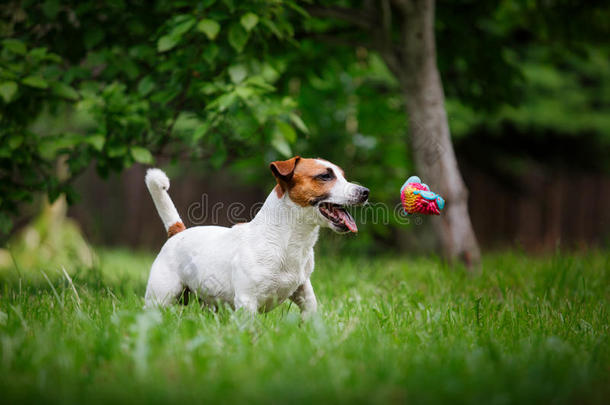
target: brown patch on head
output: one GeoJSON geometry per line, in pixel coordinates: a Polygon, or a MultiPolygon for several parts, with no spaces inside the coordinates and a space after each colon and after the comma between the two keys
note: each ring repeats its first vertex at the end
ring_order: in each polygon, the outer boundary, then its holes
{"type": "Polygon", "coordinates": [[[296,167],[301,158],[298,155],[290,159],[282,161],[275,161],[270,164],[270,168],[276,179],[277,183],[275,190],[278,198],[281,198],[284,193],[289,187],[290,181],[291,181],[296,167]]]}
{"type": "Polygon", "coordinates": [[[167,232],[168,234],[168,238],[169,238],[176,234],[185,230],[186,229],[184,224],[181,222],[177,222],[175,223],[169,227],[167,232]]]}
{"type": "Polygon", "coordinates": [[[288,190],[288,194],[292,201],[301,206],[307,206],[316,204],[318,202],[327,198],[336,180],[336,174],[329,168],[316,159],[301,159],[294,172],[288,190]]]}
{"type": "Polygon", "coordinates": [[[274,189],[278,198],[281,198],[287,192],[292,201],[299,205],[304,206],[314,205],[318,202],[327,198],[336,180],[336,175],[333,170],[323,164],[320,159],[315,159],[301,158],[297,156],[288,160],[271,162],[270,167],[278,183],[274,189]]]}

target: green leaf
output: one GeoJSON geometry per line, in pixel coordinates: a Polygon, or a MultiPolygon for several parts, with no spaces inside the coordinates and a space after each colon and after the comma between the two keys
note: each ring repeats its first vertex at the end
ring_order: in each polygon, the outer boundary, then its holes
{"type": "Polygon", "coordinates": [[[199,89],[203,94],[208,95],[214,94],[220,90],[222,90],[216,83],[204,82],[199,88],[199,89]]]}
{"type": "Polygon", "coordinates": [[[203,9],[205,9],[209,7],[214,4],[216,0],[204,0],[200,2],[200,7],[203,9]]]}
{"type": "Polygon", "coordinates": [[[204,136],[207,132],[210,126],[208,122],[203,122],[202,124],[197,127],[193,133],[192,138],[193,142],[196,142],[204,136]]]}
{"type": "Polygon", "coordinates": [[[262,76],[252,76],[247,79],[246,83],[267,91],[275,91],[276,89],[275,87],[266,82],[262,76]]]}
{"type": "Polygon", "coordinates": [[[176,97],[180,93],[180,89],[173,86],[168,89],[160,90],[154,93],[150,97],[151,101],[164,104],[168,103],[176,97]]]}
{"type": "Polygon", "coordinates": [[[8,145],[11,150],[15,150],[16,149],[20,146],[22,145],[24,138],[22,135],[17,135],[19,136],[15,136],[9,137],[8,141],[8,145]]]}
{"type": "Polygon", "coordinates": [[[235,10],[235,5],[234,0],[224,0],[225,5],[228,7],[230,12],[233,13],[235,10]]]}
{"type": "Polygon", "coordinates": [[[104,135],[99,134],[95,134],[97,135],[88,136],[86,140],[86,142],[90,144],[95,149],[98,151],[102,151],[105,142],[105,138],[104,135]]]}
{"type": "Polygon", "coordinates": [[[172,135],[176,134],[175,135],[186,138],[189,138],[193,136],[193,132],[201,125],[203,121],[194,113],[185,111],[180,113],[176,119],[173,126],[172,135]]]}
{"type": "Polygon", "coordinates": [[[78,100],[79,96],[78,92],[72,87],[64,83],[60,82],[57,82],[52,85],[53,93],[61,97],[71,100],[78,100]]]}
{"type": "Polygon", "coordinates": [[[295,10],[297,12],[303,17],[307,19],[308,18],[310,18],[310,14],[304,9],[295,3],[291,2],[287,2],[286,5],[291,8],[295,10]]]}
{"type": "Polygon", "coordinates": [[[10,103],[14,98],[17,92],[18,88],[18,86],[16,82],[12,81],[8,81],[0,83],[0,95],[3,99],[6,104],[10,103]]]}
{"type": "Polygon", "coordinates": [[[220,25],[216,21],[209,19],[204,19],[199,22],[197,26],[197,30],[204,33],[210,40],[214,40],[217,36],[220,30],[220,25]]]}
{"type": "Polygon", "coordinates": [[[276,126],[273,132],[271,142],[272,147],[276,149],[279,153],[286,157],[292,156],[292,153],[290,145],[288,143],[277,126],[276,126]]]}
{"type": "Polygon", "coordinates": [[[42,89],[46,89],[48,86],[48,84],[42,77],[38,76],[28,76],[22,80],[22,84],[32,87],[42,89]]]}
{"type": "Polygon", "coordinates": [[[97,45],[103,40],[105,35],[103,30],[98,27],[94,27],[88,30],[84,34],[83,41],[85,46],[88,50],[93,48],[97,45]]]}
{"type": "Polygon", "coordinates": [[[262,69],[261,75],[264,80],[269,83],[273,83],[279,79],[280,75],[280,74],[274,67],[267,63],[266,62],[263,66],[263,71],[262,69]]]}
{"type": "Polygon", "coordinates": [[[196,21],[196,20],[193,16],[187,15],[183,17],[183,21],[178,24],[174,26],[170,33],[171,36],[179,37],[179,38],[187,32],[195,25],[196,21]]]}
{"type": "Polygon", "coordinates": [[[139,71],[138,66],[132,59],[125,59],[122,64],[121,69],[123,71],[127,74],[128,78],[133,80],[134,79],[139,75],[139,71]]]}
{"type": "Polygon", "coordinates": [[[277,121],[276,125],[277,125],[278,128],[282,135],[288,142],[293,143],[296,141],[296,133],[293,127],[289,124],[283,121],[277,121]]]}
{"type": "Polygon", "coordinates": [[[45,16],[50,19],[55,19],[60,10],[61,5],[60,4],[59,0],[46,0],[42,5],[42,10],[45,16]]]}
{"type": "Polygon", "coordinates": [[[247,71],[246,67],[242,64],[237,64],[239,65],[234,65],[230,67],[229,66],[228,72],[231,78],[232,82],[237,84],[241,82],[245,79],[247,75],[247,71]]]}
{"type": "Polygon", "coordinates": [[[309,134],[309,130],[303,121],[300,116],[294,113],[290,113],[289,117],[295,126],[302,132],[306,134],[309,134]]]}
{"type": "Polygon", "coordinates": [[[268,19],[264,18],[262,21],[265,26],[271,31],[272,31],[274,35],[278,38],[282,39],[284,36],[282,33],[275,24],[274,22],[268,19]]]}
{"type": "Polygon", "coordinates": [[[21,55],[25,54],[27,50],[26,46],[21,40],[15,39],[6,39],[2,41],[3,45],[4,48],[16,54],[20,54],[21,55]]]}
{"type": "Polygon", "coordinates": [[[146,164],[150,164],[154,163],[154,159],[152,155],[148,149],[141,147],[137,146],[133,146],[132,148],[131,146],[131,154],[135,161],[141,163],[146,164]]]}
{"type": "Polygon", "coordinates": [[[230,45],[239,53],[242,52],[249,38],[249,33],[243,29],[244,28],[237,24],[233,24],[230,28],[228,37],[230,45]]]}
{"type": "Polygon", "coordinates": [[[51,159],[55,157],[60,150],[68,150],[73,148],[85,140],[83,136],[79,134],[69,133],[65,133],[56,135],[43,137],[37,145],[39,152],[45,159],[51,159]]]}
{"type": "Polygon", "coordinates": [[[214,63],[215,59],[218,54],[219,50],[219,47],[215,44],[211,44],[207,45],[203,51],[202,55],[205,61],[209,63],[211,65],[214,63]]]}
{"type": "Polygon", "coordinates": [[[116,158],[122,157],[129,153],[131,151],[128,151],[127,146],[123,144],[116,144],[107,147],[107,153],[109,157],[116,158]]]}
{"type": "Polygon", "coordinates": [[[249,12],[247,13],[241,17],[240,21],[242,26],[248,31],[250,31],[258,24],[259,20],[258,16],[253,13],[249,12]]]}
{"type": "Polygon", "coordinates": [[[217,108],[219,111],[223,111],[233,104],[237,99],[237,94],[234,92],[230,92],[220,96],[212,101],[206,108],[207,109],[212,110],[217,108]]]}
{"type": "Polygon", "coordinates": [[[222,137],[218,136],[213,142],[216,146],[213,155],[209,159],[209,161],[212,165],[216,169],[221,167],[226,160],[228,153],[222,137]]]}
{"type": "Polygon", "coordinates": [[[149,94],[155,87],[155,83],[151,76],[144,76],[146,77],[142,78],[138,84],[138,92],[141,96],[145,96],[149,94]]]}
{"type": "Polygon", "coordinates": [[[157,48],[158,52],[164,52],[168,51],[172,49],[177,45],[180,40],[180,37],[177,37],[169,35],[165,35],[160,38],[159,39],[157,43],[157,48]]]}
{"type": "Polygon", "coordinates": [[[38,151],[43,158],[48,159],[54,158],[56,151],[58,148],[56,144],[51,137],[46,138],[42,138],[37,146],[38,151]]]}
{"type": "Polygon", "coordinates": [[[254,90],[250,87],[249,87],[241,85],[240,86],[236,86],[235,90],[235,94],[239,96],[241,99],[250,104],[251,100],[251,97],[255,94],[254,90]]]}

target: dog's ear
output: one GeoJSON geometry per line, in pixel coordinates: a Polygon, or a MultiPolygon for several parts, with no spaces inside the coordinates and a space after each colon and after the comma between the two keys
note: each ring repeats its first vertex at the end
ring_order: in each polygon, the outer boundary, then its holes
{"type": "Polygon", "coordinates": [[[278,181],[279,184],[284,188],[282,183],[288,183],[292,179],[296,165],[300,159],[300,156],[296,156],[290,159],[282,161],[275,161],[270,164],[270,168],[272,172],[278,181]]]}

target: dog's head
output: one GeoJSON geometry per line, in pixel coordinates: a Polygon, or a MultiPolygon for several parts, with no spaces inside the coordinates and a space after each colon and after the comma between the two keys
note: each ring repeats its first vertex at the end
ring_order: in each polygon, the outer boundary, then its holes
{"type": "Polygon", "coordinates": [[[287,160],[271,162],[270,167],[277,181],[276,192],[281,199],[285,194],[297,206],[311,209],[314,213],[314,218],[319,225],[326,226],[339,233],[352,232],[357,232],[357,227],[353,218],[346,210],[346,206],[363,204],[368,200],[369,189],[347,181],[341,168],[323,159],[310,159],[297,156],[287,160]]]}

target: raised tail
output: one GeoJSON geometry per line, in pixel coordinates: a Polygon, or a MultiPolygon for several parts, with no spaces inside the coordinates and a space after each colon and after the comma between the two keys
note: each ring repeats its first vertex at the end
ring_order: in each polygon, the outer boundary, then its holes
{"type": "Polygon", "coordinates": [[[166,174],[161,170],[157,168],[147,169],[145,178],[145,182],[153,200],[155,206],[168,234],[168,238],[186,229],[168,193],[170,183],[166,174]]]}

